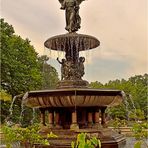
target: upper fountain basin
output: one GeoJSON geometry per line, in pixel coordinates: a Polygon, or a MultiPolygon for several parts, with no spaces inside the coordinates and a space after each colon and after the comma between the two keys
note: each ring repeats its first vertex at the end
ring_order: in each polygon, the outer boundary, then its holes
{"type": "Polygon", "coordinates": [[[23,101],[26,106],[34,108],[55,107],[72,107],[76,106],[81,107],[102,106],[114,106],[119,105],[122,101],[124,97],[124,92],[123,92],[119,90],[105,89],[101,89],[77,88],[72,88],[68,89],[61,89],[49,90],[31,91],[26,93],[23,98],[23,101]]]}
{"type": "Polygon", "coordinates": [[[45,41],[44,45],[48,48],[53,50],[64,51],[68,50],[70,48],[76,49],[80,51],[82,51],[92,49],[98,47],[100,45],[100,41],[96,38],[92,36],[88,35],[73,33],[66,33],[68,34],[64,34],[52,37],[45,41]]]}

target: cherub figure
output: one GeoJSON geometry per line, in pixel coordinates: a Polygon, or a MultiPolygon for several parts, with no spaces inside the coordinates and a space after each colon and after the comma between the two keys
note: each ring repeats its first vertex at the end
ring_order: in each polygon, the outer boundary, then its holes
{"type": "Polygon", "coordinates": [[[85,1],[83,0],[59,0],[59,1],[61,4],[61,9],[65,10],[66,21],[66,25],[65,29],[70,33],[73,32],[78,31],[79,28],[80,30],[81,17],[80,19],[79,12],[79,8],[80,8],[79,6],[82,1],[85,1]]]}
{"type": "Polygon", "coordinates": [[[60,59],[58,57],[57,60],[61,65],[61,79],[62,81],[65,77],[65,71],[66,63],[66,59],[62,59],[62,61],[58,60],[60,59]]]}
{"type": "Polygon", "coordinates": [[[84,66],[85,58],[84,57],[80,57],[79,60],[79,74],[80,78],[85,74],[84,70],[84,66]]]}
{"type": "Polygon", "coordinates": [[[65,76],[66,80],[68,80],[72,79],[73,75],[73,65],[74,67],[73,62],[70,56],[67,56],[66,59],[66,63],[65,61],[66,65],[65,63],[66,77],[65,76]]]}

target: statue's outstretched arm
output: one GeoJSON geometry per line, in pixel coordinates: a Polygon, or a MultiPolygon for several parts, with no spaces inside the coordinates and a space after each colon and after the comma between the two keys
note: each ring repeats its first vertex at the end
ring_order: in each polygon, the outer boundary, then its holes
{"type": "Polygon", "coordinates": [[[77,0],[77,2],[79,5],[84,1],[86,0],[77,0]]]}
{"type": "Polygon", "coordinates": [[[61,65],[62,63],[57,56],[57,60],[61,65]]]}
{"type": "Polygon", "coordinates": [[[65,9],[65,0],[59,0],[59,1],[61,4],[61,8],[59,9],[65,9]]]}

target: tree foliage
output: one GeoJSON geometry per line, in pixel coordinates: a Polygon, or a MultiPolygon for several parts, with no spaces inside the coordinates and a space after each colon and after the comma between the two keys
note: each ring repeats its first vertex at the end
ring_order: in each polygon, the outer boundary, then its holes
{"type": "Polygon", "coordinates": [[[136,75],[131,77],[127,80],[124,79],[118,80],[119,79],[115,80],[111,81],[111,79],[108,83],[104,84],[104,85],[99,82],[92,82],[90,83],[90,87],[95,88],[110,88],[122,90],[124,91],[126,95],[126,99],[124,99],[122,104],[117,107],[113,107],[108,110],[108,112],[113,118],[117,117],[120,118],[125,119],[129,118],[129,115],[135,113],[139,116],[139,112],[143,111],[144,113],[145,118],[147,118],[147,108],[148,110],[147,101],[147,97],[148,83],[147,85],[148,79],[148,74],[143,74],[145,75],[136,75]],[[139,111],[140,110],[142,111],[139,111]]]}
{"type": "Polygon", "coordinates": [[[0,96],[0,106],[1,104],[0,110],[0,114],[1,112],[0,117],[2,123],[5,119],[6,117],[7,116],[10,114],[9,111],[10,106],[10,102],[12,98],[11,95],[9,95],[6,91],[2,90],[1,89],[0,96]]]}
{"type": "Polygon", "coordinates": [[[40,89],[46,89],[55,88],[59,80],[58,78],[58,74],[55,68],[48,64],[48,62],[49,58],[45,55],[42,55],[40,58],[39,56],[40,68],[42,75],[43,80],[42,83],[42,87],[41,85],[40,89]]]}
{"type": "Polygon", "coordinates": [[[34,47],[30,45],[30,41],[27,39],[22,39],[21,37],[14,34],[14,30],[12,26],[5,22],[4,23],[4,19],[1,19],[1,44],[2,42],[1,49],[1,87],[13,96],[25,92],[25,91],[37,89],[41,84],[42,80],[40,69],[40,66],[37,60],[37,54],[35,51],[34,47]]]}
{"type": "Polygon", "coordinates": [[[139,148],[146,147],[147,148],[148,146],[147,142],[148,132],[147,131],[148,127],[148,123],[146,122],[142,122],[144,123],[134,123],[134,124],[131,130],[132,130],[132,136],[135,137],[136,141],[134,145],[134,148],[139,148]]]}
{"type": "MultiPolygon", "coordinates": [[[[55,68],[49,65],[47,56],[39,56],[36,52],[34,48],[30,43],[31,42],[27,39],[22,39],[20,36],[16,35],[13,26],[4,21],[4,19],[0,19],[1,25],[1,32],[0,36],[1,44],[1,87],[3,91],[1,91],[1,109],[3,114],[2,117],[2,123],[7,116],[8,116],[10,105],[14,96],[25,93],[26,92],[31,90],[44,89],[54,88],[55,87],[58,80],[58,74],[55,68]],[[9,96],[13,96],[9,99],[11,100],[6,101],[9,97],[9,96]]],[[[13,122],[19,122],[20,118],[20,114],[22,109],[22,107],[21,103],[22,97],[18,97],[15,101],[13,108],[13,122]]],[[[27,109],[29,108],[25,107],[24,116],[22,117],[25,124],[31,120],[32,116],[32,109],[27,109]]]]}
{"type": "MultiPolygon", "coordinates": [[[[5,137],[4,142],[5,142],[7,147],[9,148],[13,148],[14,147],[13,144],[18,143],[16,142],[23,144],[23,147],[28,148],[28,147],[33,148],[34,146],[34,144],[36,144],[49,145],[49,143],[47,139],[47,138],[51,138],[49,137],[44,138],[43,136],[38,133],[38,132],[40,128],[39,126],[35,124],[36,125],[30,126],[29,126],[26,128],[22,128],[17,125],[16,125],[12,128],[13,127],[3,126],[2,129],[3,132],[5,137]]],[[[54,134],[51,134],[51,136],[54,136],[54,134]]],[[[22,147],[21,145],[18,146],[22,147]]]]}
{"type": "Polygon", "coordinates": [[[77,135],[77,139],[76,142],[72,141],[71,146],[73,148],[95,148],[96,147],[101,148],[101,141],[95,137],[89,138],[87,134],[85,133],[81,133],[77,135]]]}

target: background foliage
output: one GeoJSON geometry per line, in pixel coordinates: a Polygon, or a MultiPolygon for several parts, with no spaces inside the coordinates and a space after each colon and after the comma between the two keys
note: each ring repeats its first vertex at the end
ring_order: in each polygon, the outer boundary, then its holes
{"type": "MultiPolygon", "coordinates": [[[[14,96],[19,95],[31,90],[44,89],[55,88],[56,85],[58,81],[58,74],[55,68],[49,65],[48,62],[48,57],[46,56],[40,56],[36,53],[35,49],[30,43],[29,39],[22,39],[20,36],[16,35],[13,26],[4,21],[4,19],[0,19],[1,27],[0,37],[1,43],[1,96],[0,100],[1,106],[1,122],[3,123],[6,118],[9,114],[9,111],[10,105],[14,96]]],[[[26,107],[24,107],[24,114],[27,114],[27,116],[22,116],[21,118],[27,118],[25,119],[20,119],[20,114],[22,109],[21,100],[22,100],[22,96],[18,96],[14,103],[13,110],[13,116],[9,118],[14,121],[12,122],[19,122],[19,120],[25,121],[27,125],[30,120],[31,120],[32,116],[32,109],[30,109],[26,107]]]]}
{"type": "MultiPolygon", "coordinates": [[[[139,117],[142,119],[147,119],[148,115],[147,95],[148,89],[148,74],[143,74],[145,75],[136,75],[132,77],[131,77],[127,80],[124,79],[120,80],[117,79],[117,80],[110,81],[104,85],[97,81],[96,82],[92,82],[90,83],[90,87],[95,88],[109,88],[122,90],[125,92],[126,96],[126,97],[121,105],[114,107],[108,109],[108,112],[111,117],[114,118],[119,117],[117,118],[124,119],[133,119],[132,115],[136,116],[135,115],[136,112],[137,117],[139,117]]],[[[134,118],[135,120],[135,117],[134,118]]]]}
{"type": "MultiPolygon", "coordinates": [[[[13,26],[4,21],[4,19],[0,19],[1,25],[1,32],[0,36],[1,42],[1,85],[1,96],[0,100],[1,106],[1,122],[3,123],[6,118],[9,114],[10,105],[14,96],[19,95],[31,90],[44,89],[48,89],[55,88],[58,81],[58,74],[55,68],[51,66],[48,62],[49,58],[44,55],[41,56],[36,53],[34,47],[30,43],[29,39],[22,39],[20,36],[16,35],[13,26]]],[[[95,82],[91,82],[90,85],[91,88],[107,88],[123,90],[126,94],[126,98],[121,105],[113,108],[109,108],[108,111],[110,117],[113,118],[117,117],[121,119],[135,119],[135,112],[137,117],[142,116],[136,119],[137,120],[147,119],[147,112],[148,106],[147,106],[148,74],[142,75],[136,75],[131,77],[127,80],[123,79],[119,80],[111,80],[107,83],[103,84],[97,81],[95,82]]],[[[13,117],[9,117],[15,122],[23,121],[23,124],[26,125],[31,124],[30,122],[33,116],[37,116],[37,112],[33,115],[32,109],[28,109],[27,107],[23,107],[24,111],[23,115],[20,120],[20,114],[22,109],[21,102],[22,97],[18,97],[15,101],[13,108],[13,117]]]]}

